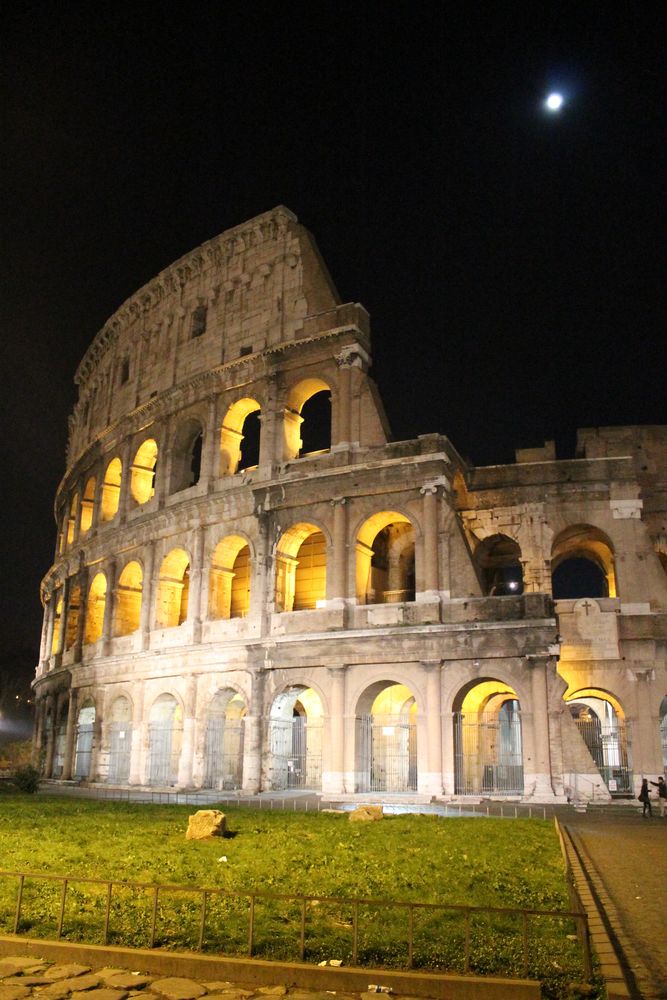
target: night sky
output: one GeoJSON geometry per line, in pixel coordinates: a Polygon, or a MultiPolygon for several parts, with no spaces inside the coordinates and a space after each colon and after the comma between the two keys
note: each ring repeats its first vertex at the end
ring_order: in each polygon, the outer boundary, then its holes
{"type": "Polygon", "coordinates": [[[396,439],[439,430],[476,465],[512,461],[514,449],[556,438],[559,457],[572,456],[576,427],[631,423],[666,423],[664,253],[665,101],[663,5],[592,3],[360,3],[12,4],[3,14],[2,93],[2,381],[4,560],[1,594],[2,671],[33,670],[42,620],[37,589],[54,551],[53,495],[64,470],[67,417],[75,400],[73,373],[86,348],[112,311],[161,269],[205,240],[279,204],[286,204],[314,234],[343,300],[362,301],[372,316],[374,368],[396,439]],[[550,116],[541,103],[551,88],[566,96],[561,113],[550,116]]]}

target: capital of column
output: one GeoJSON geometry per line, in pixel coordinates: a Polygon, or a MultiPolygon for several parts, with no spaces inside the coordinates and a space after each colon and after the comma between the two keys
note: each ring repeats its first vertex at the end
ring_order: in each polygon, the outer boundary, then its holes
{"type": "Polygon", "coordinates": [[[333,356],[339,368],[349,368],[354,367],[361,368],[370,365],[370,358],[367,352],[357,343],[346,345],[339,353],[333,356]]]}
{"type": "Polygon", "coordinates": [[[348,497],[337,497],[330,499],[330,503],[332,507],[341,506],[345,506],[348,502],[348,497]]]}

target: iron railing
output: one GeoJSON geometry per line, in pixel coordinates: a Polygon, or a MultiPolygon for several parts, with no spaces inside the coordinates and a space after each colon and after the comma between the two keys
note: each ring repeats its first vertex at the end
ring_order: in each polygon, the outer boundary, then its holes
{"type": "MultiPolygon", "coordinates": [[[[463,973],[471,972],[472,946],[472,920],[477,915],[518,920],[521,930],[522,974],[527,979],[529,971],[530,920],[541,918],[574,922],[582,952],[584,975],[589,982],[593,973],[587,915],[581,910],[557,911],[527,908],[489,907],[362,898],[330,897],[276,893],[263,891],[241,892],[212,887],[192,886],[121,881],[45,873],[0,871],[0,879],[17,879],[17,890],[13,923],[13,934],[20,933],[26,880],[36,880],[60,884],[60,895],[56,925],[56,938],[61,939],[66,931],[65,920],[68,890],[74,885],[92,885],[106,888],[101,943],[107,945],[109,940],[114,890],[136,890],[149,893],[151,902],[148,938],[150,948],[155,948],[158,931],[160,895],[166,893],[185,893],[200,896],[198,935],[194,951],[204,951],[210,900],[214,897],[247,902],[247,956],[255,955],[256,929],[256,908],[258,901],[278,901],[286,911],[290,905],[297,904],[300,915],[297,953],[300,961],[306,960],[307,921],[309,909],[329,904],[351,912],[351,966],[364,965],[360,951],[361,924],[367,909],[375,918],[375,929],[384,927],[382,914],[391,909],[405,911],[407,957],[405,965],[409,970],[415,967],[415,918],[417,914],[453,914],[463,918],[463,973]]],[[[435,967],[421,962],[419,967],[435,967]]],[[[136,940],[137,929],[135,924],[133,935],[136,940]]]]}

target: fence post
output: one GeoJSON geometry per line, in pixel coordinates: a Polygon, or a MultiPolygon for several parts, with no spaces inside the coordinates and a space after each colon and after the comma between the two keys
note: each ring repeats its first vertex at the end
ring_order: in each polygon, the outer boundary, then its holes
{"type": "Polygon", "coordinates": [[[255,910],[255,895],[251,893],[250,900],[249,922],[248,943],[248,956],[252,958],[253,950],[254,932],[255,910]]]}
{"type": "Polygon", "coordinates": [[[151,930],[149,947],[153,949],[155,942],[155,938],[158,909],[158,903],[159,885],[154,886],[153,904],[152,913],[151,930]]]}
{"type": "Polygon", "coordinates": [[[203,889],[202,896],[202,906],[200,922],[200,929],[198,943],[198,950],[201,951],[203,947],[203,943],[205,928],[207,906],[208,892],[203,889]]]}
{"type": "Polygon", "coordinates": [[[305,957],[305,944],[306,922],[306,900],[304,896],[301,901],[301,914],[300,937],[300,958],[302,962],[305,957]]]}
{"type": "Polygon", "coordinates": [[[465,949],[464,968],[464,972],[467,973],[470,971],[470,959],[471,941],[470,910],[465,910],[465,949]]]}
{"type": "Polygon", "coordinates": [[[103,944],[107,946],[108,940],[108,935],[110,919],[110,913],[112,893],[112,882],[107,882],[107,894],[105,910],[105,914],[103,932],[103,944]]]}
{"type": "Polygon", "coordinates": [[[411,903],[409,906],[409,916],[408,939],[408,968],[413,969],[414,930],[414,908],[411,903]]]}
{"type": "Polygon", "coordinates": [[[57,929],[57,938],[60,939],[62,935],[65,909],[68,880],[66,877],[63,881],[61,895],[60,908],[57,929]]]}
{"type": "Polygon", "coordinates": [[[14,925],[14,934],[18,934],[20,922],[20,912],[21,910],[24,881],[25,876],[22,873],[19,877],[19,882],[14,925]]]}
{"type": "Polygon", "coordinates": [[[359,918],[359,905],[356,899],[353,904],[353,935],[352,958],[352,963],[355,967],[358,963],[358,938],[359,928],[358,924],[359,918]]]}
{"type": "Polygon", "coordinates": [[[580,933],[580,938],[584,954],[584,971],[587,983],[592,980],[592,961],[588,918],[586,914],[582,913],[576,918],[580,933]]]}
{"type": "Polygon", "coordinates": [[[522,912],[522,926],[523,948],[523,970],[524,978],[528,978],[528,914],[524,909],[522,912]]]}

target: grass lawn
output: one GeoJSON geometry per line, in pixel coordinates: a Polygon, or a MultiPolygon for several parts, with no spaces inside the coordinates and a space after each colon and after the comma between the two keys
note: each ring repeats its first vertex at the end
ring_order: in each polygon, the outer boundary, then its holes
{"type": "MultiPolygon", "coordinates": [[[[448,819],[410,815],[388,817],[377,823],[352,824],[346,815],[258,811],[246,808],[226,808],[230,837],[186,842],[184,835],[191,807],[3,795],[0,799],[0,869],[118,880],[208,887],[243,893],[262,891],[313,896],[558,910],[570,909],[562,857],[552,824],[536,820],[448,819]]],[[[530,920],[530,974],[546,981],[548,995],[557,997],[567,981],[581,978],[580,956],[570,921],[539,917],[530,920]]],[[[471,971],[492,974],[522,974],[522,927],[516,917],[479,915],[470,919],[471,971]]],[[[462,972],[466,922],[460,913],[416,909],[414,919],[414,965],[462,972]]],[[[404,967],[407,959],[407,911],[360,905],[359,963],[404,967]]],[[[341,903],[310,902],[306,908],[306,959],[352,959],[352,906],[341,903]]],[[[301,911],[299,903],[257,900],[254,953],[263,958],[298,958],[301,911]]],[[[214,893],[208,901],[205,949],[235,954],[247,953],[249,901],[214,893]]],[[[199,930],[201,895],[161,890],[155,943],[172,948],[196,947],[199,930]]],[[[148,945],[153,893],[129,888],[113,890],[109,943],[148,945]]],[[[63,937],[101,941],[106,889],[75,881],[68,891],[63,937]]],[[[60,899],[60,885],[26,879],[20,933],[50,936],[55,932],[60,899]]],[[[12,930],[17,879],[0,878],[0,932],[12,930]]]]}

